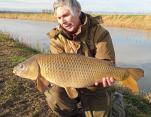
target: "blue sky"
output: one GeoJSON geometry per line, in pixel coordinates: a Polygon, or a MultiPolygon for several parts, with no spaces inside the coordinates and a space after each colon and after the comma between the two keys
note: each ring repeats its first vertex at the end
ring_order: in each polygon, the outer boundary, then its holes
{"type": "MultiPolygon", "coordinates": [[[[151,14],[151,0],[78,0],[81,4],[83,12],[84,11],[95,11],[112,12],[150,12],[151,14]]],[[[0,10],[23,10],[28,11],[26,10],[33,11],[31,10],[38,11],[44,9],[52,9],[52,2],[53,0],[19,0],[0,0],[0,10]]]]}

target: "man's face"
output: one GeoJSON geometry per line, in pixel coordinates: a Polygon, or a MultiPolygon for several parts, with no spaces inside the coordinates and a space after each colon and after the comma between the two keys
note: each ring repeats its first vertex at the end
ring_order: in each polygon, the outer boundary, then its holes
{"type": "Polygon", "coordinates": [[[58,23],[66,30],[69,32],[74,33],[78,30],[80,23],[80,18],[79,20],[80,13],[80,9],[78,12],[75,16],[73,16],[70,10],[67,6],[60,6],[62,7],[58,7],[56,11],[56,15],[58,23]]]}

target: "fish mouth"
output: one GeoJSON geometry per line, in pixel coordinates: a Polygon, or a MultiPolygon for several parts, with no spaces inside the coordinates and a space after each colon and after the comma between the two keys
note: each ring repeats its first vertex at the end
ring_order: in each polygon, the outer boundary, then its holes
{"type": "Polygon", "coordinates": [[[13,70],[13,72],[16,76],[16,70],[13,70]]]}
{"type": "Polygon", "coordinates": [[[16,69],[13,69],[13,74],[17,75],[17,73],[18,73],[16,69]]]}

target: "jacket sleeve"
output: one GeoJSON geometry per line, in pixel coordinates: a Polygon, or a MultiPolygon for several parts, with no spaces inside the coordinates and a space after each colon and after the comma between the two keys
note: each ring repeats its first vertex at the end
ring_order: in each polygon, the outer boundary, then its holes
{"type": "Polygon", "coordinates": [[[108,31],[101,26],[99,24],[96,30],[94,39],[96,47],[96,56],[94,57],[101,59],[108,60],[114,63],[115,65],[115,54],[113,45],[111,37],[108,31]]]}
{"type": "Polygon", "coordinates": [[[50,41],[49,53],[57,54],[62,53],[64,52],[64,48],[62,43],[61,42],[61,38],[60,40],[59,35],[60,31],[56,28],[53,28],[52,30],[47,33],[48,37],[49,37],[50,41]]]}
{"type": "Polygon", "coordinates": [[[59,38],[52,38],[50,41],[50,45],[49,52],[55,54],[64,53],[64,48],[59,38]]]}

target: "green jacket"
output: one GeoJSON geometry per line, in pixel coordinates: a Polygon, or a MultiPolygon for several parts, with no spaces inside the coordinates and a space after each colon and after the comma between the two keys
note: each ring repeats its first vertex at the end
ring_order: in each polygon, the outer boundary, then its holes
{"type": "Polygon", "coordinates": [[[115,62],[115,54],[111,38],[109,32],[101,26],[98,20],[88,14],[82,13],[81,20],[82,24],[81,29],[78,33],[79,34],[74,35],[74,36],[63,30],[58,26],[50,31],[48,34],[48,35],[50,38],[50,52],[53,53],[73,53],[82,54],[86,56],[90,56],[95,57],[101,59],[109,60],[113,62],[115,62]]]}

